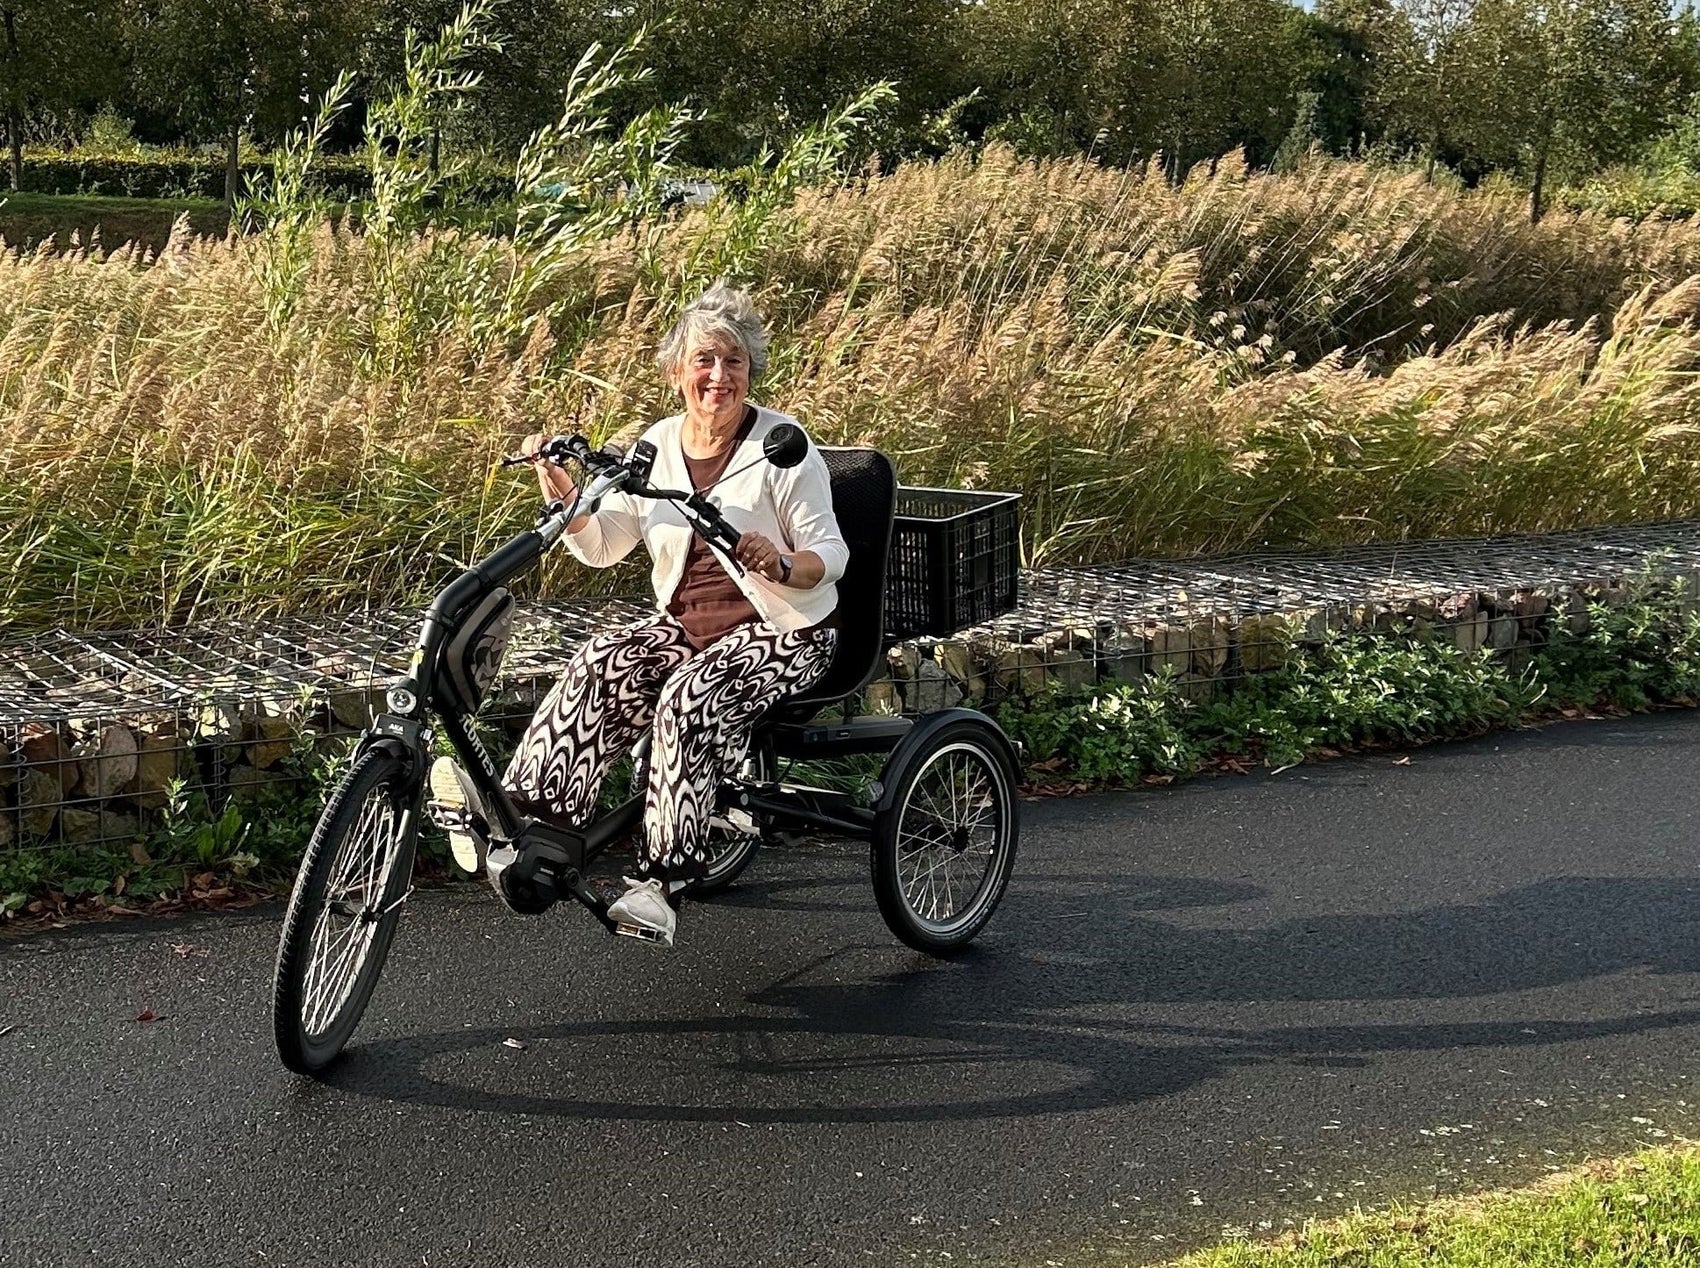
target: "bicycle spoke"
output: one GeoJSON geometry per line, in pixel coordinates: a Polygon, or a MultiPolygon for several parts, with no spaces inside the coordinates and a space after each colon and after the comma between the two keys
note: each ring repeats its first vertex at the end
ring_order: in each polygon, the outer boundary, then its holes
{"type": "Polygon", "coordinates": [[[994,779],[983,754],[969,748],[941,752],[930,767],[918,775],[898,824],[896,856],[899,884],[912,909],[921,919],[940,924],[956,920],[971,912],[991,873],[999,838],[1006,829],[1004,807],[999,800],[994,779]]]}
{"type": "Polygon", "coordinates": [[[381,899],[394,858],[397,821],[387,784],[372,788],[331,866],[324,901],[314,923],[302,997],[302,1023],[309,1034],[321,1034],[336,1017],[357,980],[378,928],[375,907],[381,899]]]}
{"type": "MultiPolygon", "coordinates": [[[[363,955],[349,955],[345,953],[328,959],[305,995],[303,1008],[305,1025],[310,1033],[320,1033],[339,1005],[363,955]]],[[[353,921],[343,936],[338,941],[340,946],[351,948],[368,940],[365,936],[372,926],[359,921],[353,921]]]]}

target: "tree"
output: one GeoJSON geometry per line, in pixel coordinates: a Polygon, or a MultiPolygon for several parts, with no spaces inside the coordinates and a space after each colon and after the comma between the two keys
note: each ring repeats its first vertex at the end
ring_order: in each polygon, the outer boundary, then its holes
{"type": "Polygon", "coordinates": [[[1553,167],[1578,175],[1633,156],[1679,104],[1692,73],[1685,74],[1677,27],[1664,0],[1479,0],[1466,34],[1475,63],[1489,69],[1479,91],[1485,110],[1477,114],[1471,144],[1484,163],[1520,169],[1530,183],[1530,219],[1539,221],[1553,167]]]}
{"type": "Polygon", "coordinates": [[[129,34],[134,48],[146,48],[148,56],[136,58],[141,94],[169,115],[189,138],[221,138],[226,154],[225,199],[229,208],[242,191],[239,157],[242,131],[249,127],[268,139],[277,139],[302,119],[308,101],[324,91],[340,68],[354,63],[369,16],[358,3],[310,7],[279,0],[136,0],[129,34]]]}
{"type": "MultiPolygon", "coordinates": [[[[1155,66],[1150,88],[1158,124],[1158,141],[1177,173],[1236,147],[1244,147],[1254,163],[1270,159],[1293,121],[1296,53],[1286,0],[1157,0],[1151,52],[1142,61],[1155,66]]],[[[1129,83],[1129,98],[1139,85],[1129,83]]]]}
{"type": "Polygon", "coordinates": [[[1353,13],[1378,51],[1376,73],[1371,92],[1372,107],[1387,134],[1414,144],[1423,153],[1431,180],[1443,152],[1457,156],[1464,149],[1463,138],[1479,130],[1475,122],[1481,108],[1486,69],[1475,60],[1479,50],[1463,37],[1477,0],[1395,0],[1391,3],[1360,0],[1340,8],[1353,13]]]}
{"type": "MultiPolygon", "coordinates": [[[[791,0],[703,0],[656,22],[651,64],[657,69],[646,105],[685,100],[706,110],[708,118],[688,156],[699,161],[740,162],[808,121],[816,120],[875,82],[896,83],[901,101],[890,121],[900,128],[916,129],[924,115],[967,90],[959,86],[957,23],[960,16],[958,0],[823,0],[807,5],[791,0]]],[[[656,4],[633,15],[661,19],[656,4]]]]}
{"type": "Polygon", "coordinates": [[[1056,0],[1034,5],[1018,0],[989,0],[969,18],[973,70],[1009,120],[1000,129],[1024,139],[1030,148],[1064,151],[1086,148],[1112,162],[1132,162],[1162,151],[1175,173],[1241,145],[1257,161],[1269,159],[1292,123],[1295,91],[1292,10],[1285,0],[1056,0]]]}
{"type": "Polygon", "coordinates": [[[112,68],[115,64],[107,25],[101,21],[100,7],[89,0],[0,0],[0,106],[3,116],[10,187],[15,191],[23,187],[22,150],[25,122],[32,108],[53,111],[114,88],[112,68]]]}
{"type": "Polygon", "coordinates": [[[1315,93],[1313,128],[1318,141],[1332,153],[1350,153],[1353,147],[1379,138],[1379,131],[1370,114],[1370,94],[1377,50],[1373,47],[1364,26],[1343,18],[1337,0],[1322,0],[1315,10],[1295,10],[1289,17],[1288,43],[1294,63],[1294,80],[1300,91],[1315,93]]]}

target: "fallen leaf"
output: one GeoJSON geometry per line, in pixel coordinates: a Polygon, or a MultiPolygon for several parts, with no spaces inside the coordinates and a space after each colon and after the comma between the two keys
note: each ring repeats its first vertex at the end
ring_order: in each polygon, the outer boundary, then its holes
{"type": "Polygon", "coordinates": [[[148,866],[152,861],[151,857],[143,844],[138,841],[132,843],[130,847],[130,854],[134,862],[139,866],[148,866]]]}
{"type": "Polygon", "coordinates": [[[180,957],[207,957],[208,950],[186,943],[172,943],[170,949],[180,957]]]}
{"type": "Polygon", "coordinates": [[[157,1018],[156,1013],[150,1008],[143,1008],[137,1015],[135,1019],[138,1022],[145,1023],[154,1022],[157,1018]]]}
{"type": "Polygon", "coordinates": [[[1395,766],[1409,766],[1411,763],[1411,759],[1408,755],[1394,760],[1391,764],[1395,766]]]}
{"type": "Polygon", "coordinates": [[[3,1037],[17,1029],[16,1025],[7,1025],[0,1028],[0,1037],[3,1037]]]}
{"type": "Polygon", "coordinates": [[[523,1050],[526,1045],[521,1041],[515,1038],[510,1037],[503,1040],[504,1046],[514,1049],[523,1050]]]}

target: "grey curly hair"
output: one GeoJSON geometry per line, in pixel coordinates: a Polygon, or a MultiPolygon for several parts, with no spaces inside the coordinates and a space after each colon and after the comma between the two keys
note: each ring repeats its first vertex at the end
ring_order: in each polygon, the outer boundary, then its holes
{"type": "Polygon", "coordinates": [[[663,373],[669,377],[682,368],[690,345],[696,338],[718,336],[735,343],[749,358],[750,379],[753,383],[766,369],[769,338],[764,323],[749,293],[717,283],[683,310],[674,326],[658,347],[656,360],[663,373]]]}

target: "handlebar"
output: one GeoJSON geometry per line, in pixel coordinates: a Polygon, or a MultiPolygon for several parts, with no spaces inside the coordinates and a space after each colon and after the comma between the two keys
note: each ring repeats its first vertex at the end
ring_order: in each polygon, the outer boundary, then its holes
{"type": "Polygon", "coordinates": [[[633,496],[672,502],[680,508],[691,528],[725,556],[727,561],[740,575],[745,571],[733,555],[741,535],[723,516],[718,508],[699,492],[660,488],[649,483],[647,478],[655,457],[654,446],[640,441],[627,453],[594,450],[581,435],[555,436],[540,446],[536,456],[510,455],[502,460],[502,467],[526,464],[541,460],[565,467],[568,461],[576,461],[593,478],[589,490],[580,486],[577,499],[570,508],[553,502],[546,514],[561,514],[567,524],[578,515],[588,497],[591,512],[604,494],[619,489],[633,496]]]}

